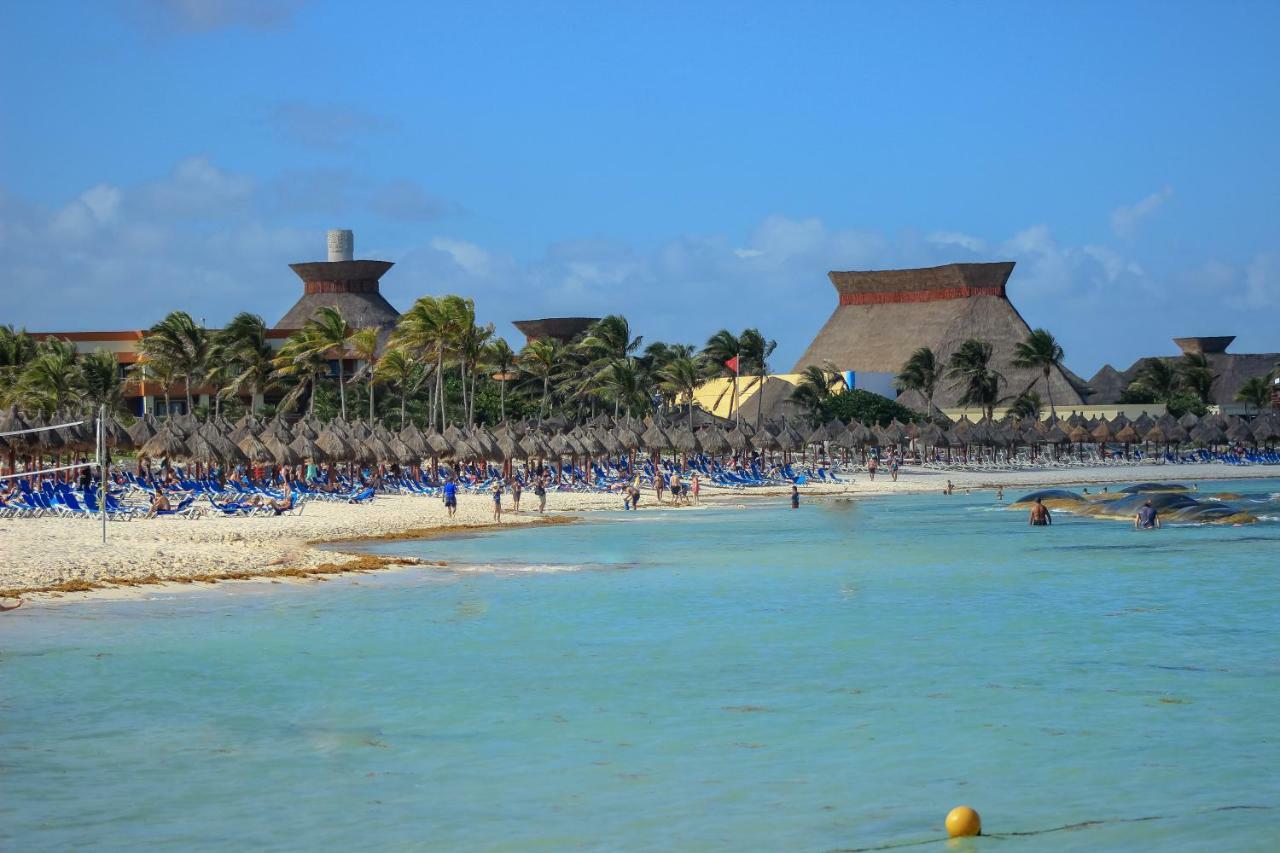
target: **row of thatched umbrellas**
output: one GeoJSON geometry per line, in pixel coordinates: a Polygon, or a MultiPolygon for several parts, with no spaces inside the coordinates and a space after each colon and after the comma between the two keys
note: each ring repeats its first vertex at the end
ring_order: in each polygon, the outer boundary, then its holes
{"type": "MultiPolygon", "coordinates": [[[[227,465],[246,464],[298,465],[304,462],[420,465],[425,460],[482,460],[498,462],[616,457],[639,452],[726,455],[759,451],[765,454],[804,452],[813,446],[865,452],[868,447],[915,446],[925,448],[1001,447],[1084,444],[1255,445],[1280,440],[1280,414],[1268,413],[1249,421],[1230,415],[1138,417],[1088,420],[1080,416],[1047,420],[961,420],[951,423],[865,425],[835,421],[802,430],[786,420],[766,422],[758,429],[698,412],[692,430],[684,416],[671,420],[597,417],[575,424],[558,417],[540,423],[525,421],[506,422],[494,428],[448,426],[443,430],[422,430],[412,423],[399,430],[336,419],[326,423],[310,417],[292,422],[246,416],[233,423],[219,417],[201,421],[188,414],[159,421],[149,414],[126,428],[111,416],[104,422],[107,447],[157,460],[188,460],[227,465]]],[[[49,456],[92,452],[96,445],[96,424],[87,418],[82,424],[0,437],[10,455],[49,456]]],[[[0,414],[0,434],[77,420],[73,415],[47,421],[39,416],[24,416],[12,407],[0,414]]]]}

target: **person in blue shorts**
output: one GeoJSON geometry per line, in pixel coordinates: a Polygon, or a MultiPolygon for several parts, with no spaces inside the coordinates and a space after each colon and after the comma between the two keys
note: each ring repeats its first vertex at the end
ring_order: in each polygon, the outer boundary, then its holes
{"type": "Polygon", "coordinates": [[[500,523],[502,509],[501,505],[502,497],[502,484],[500,480],[495,482],[492,490],[492,494],[494,505],[494,520],[500,523]]]}
{"type": "Polygon", "coordinates": [[[456,512],[457,506],[457,485],[452,477],[444,484],[443,491],[444,504],[449,518],[453,518],[456,512]]]}

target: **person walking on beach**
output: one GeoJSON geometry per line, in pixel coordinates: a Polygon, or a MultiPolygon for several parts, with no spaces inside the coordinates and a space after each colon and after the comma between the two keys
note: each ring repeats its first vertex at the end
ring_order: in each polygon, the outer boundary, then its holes
{"type": "Polygon", "coordinates": [[[794,510],[799,508],[800,502],[800,496],[797,486],[793,484],[790,496],[791,508],[794,510]]]}
{"type": "Polygon", "coordinates": [[[510,489],[511,489],[513,511],[516,515],[520,513],[520,501],[523,488],[518,477],[513,479],[510,489]]]}
{"type": "Polygon", "coordinates": [[[899,457],[895,451],[890,458],[890,468],[891,480],[897,483],[900,463],[899,457]]]}
{"type": "Polygon", "coordinates": [[[452,476],[445,483],[443,487],[443,499],[447,514],[448,519],[454,518],[457,507],[457,484],[452,476]]]}
{"type": "Polygon", "coordinates": [[[1157,510],[1149,499],[1139,510],[1135,516],[1134,525],[1135,529],[1159,529],[1161,525],[1157,510]]]}
{"type": "Polygon", "coordinates": [[[655,473],[654,480],[654,487],[657,501],[660,505],[663,502],[662,497],[665,486],[665,478],[662,473],[659,471],[655,473]]]}
{"type": "Polygon", "coordinates": [[[1037,497],[1031,508],[1029,516],[1029,526],[1051,526],[1052,522],[1051,515],[1047,507],[1042,504],[1042,498],[1037,497]]]}
{"type": "Polygon", "coordinates": [[[494,506],[494,521],[500,523],[502,510],[501,508],[502,494],[502,484],[501,480],[496,480],[492,489],[492,495],[494,506]]]}
{"type": "Polygon", "coordinates": [[[690,488],[692,496],[693,504],[695,505],[699,504],[700,482],[699,476],[695,471],[691,478],[691,484],[690,488]]]}
{"type": "Polygon", "coordinates": [[[545,476],[540,474],[534,479],[534,492],[539,501],[538,512],[540,514],[544,513],[546,504],[546,488],[547,484],[545,476]]]}
{"type": "Polygon", "coordinates": [[[868,459],[867,466],[870,481],[874,482],[876,472],[878,465],[878,460],[877,456],[874,452],[868,459]]]}

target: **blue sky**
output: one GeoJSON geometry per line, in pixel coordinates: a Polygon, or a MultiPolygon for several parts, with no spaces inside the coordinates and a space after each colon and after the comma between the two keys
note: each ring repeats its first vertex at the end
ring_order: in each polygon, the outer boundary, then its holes
{"type": "Polygon", "coordinates": [[[300,291],[286,263],[323,257],[325,227],[355,228],[358,256],[396,260],[383,291],[401,309],[422,293],[462,292],[514,342],[513,318],[623,312],[646,338],[700,342],[720,326],[757,325],[780,342],[776,366],[788,369],[836,303],[826,271],[980,260],[1017,260],[1009,293],[1028,321],[1057,333],[1078,373],[1172,349],[1171,336],[1237,333],[1236,351],[1280,351],[1280,130],[1278,117],[1280,5],[1272,3],[579,3],[346,3],[298,0],[54,0],[10,6],[0,67],[0,320],[38,330],[144,327],[175,307],[215,324],[246,308],[274,323],[300,291]]]}

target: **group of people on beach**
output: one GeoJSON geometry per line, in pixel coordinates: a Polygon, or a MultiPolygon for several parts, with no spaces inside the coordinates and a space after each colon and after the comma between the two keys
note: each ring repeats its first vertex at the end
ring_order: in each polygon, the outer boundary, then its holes
{"type": "MultiPolygon", "coordinates": [[[[505,492],[510,491],[512,511],[518,515],[521,511],[521,501],[525,487],[519,478],[513,478],[508,485],[503,479],[496,479],[489,490],[493,505],[493,520],[500,523],[503,510],[503,497],[505,492]]],[[[459,481],[457,477],[451,476],[442,484],[441,495],[448,519],[455,518],[458,502],[459,481]]],[[[533,474],[530,480],[530,486],[538,500],[537,512],[541,514],[545,512],[547,491],[550,478],[544,473],[533,474]]]]}
{"type": "MultiPolygon", "coordinates": [[[[903,460],[901,455],[897,449],[891,449],[886,461],[892,482],[897,482],[903,460]]],[[[869,455],[867,461],[867,469],[869,481],[874,482],[880,463],[878,451],[869,455]]]]}

